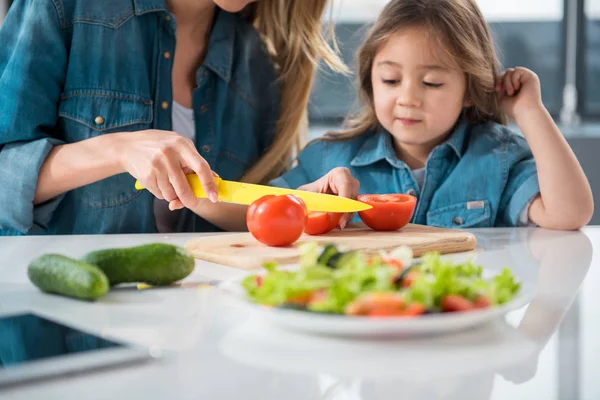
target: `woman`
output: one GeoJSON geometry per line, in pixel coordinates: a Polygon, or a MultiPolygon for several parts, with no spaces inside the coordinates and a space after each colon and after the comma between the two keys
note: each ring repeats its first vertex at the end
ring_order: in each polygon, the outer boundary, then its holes
{"type": "Polygon", "coordinates": [[[107,0],[100,2],[81,0],[19,0],[13,4],[0,31],[0,170],[0,234],[48,234],[207,231],[230,228],[220,212],[220,218],[212,219],[216,206],[195,198],[184,175],[195,171],[213,202],[216,196],[213,173],[226,179],[264,182],[284,171],[300,138],[314,70],[321,56],[331,67],[342,71],[344,67],[321,34],[321,19],[327,0],[154,0],[107,0]],[[148,191],[135,191],[134,180],[138,178],[148,191]],[[204,218],[193,215],[191,209],[204,218]]]}

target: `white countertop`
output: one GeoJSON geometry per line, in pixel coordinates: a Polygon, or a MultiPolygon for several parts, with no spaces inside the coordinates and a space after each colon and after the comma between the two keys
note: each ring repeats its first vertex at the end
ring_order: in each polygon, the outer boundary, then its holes
{"type": "MultiPolygon", "coordinates": [[[[99,248],[130,246],[158,241],[182,245],[199,234],[25,237],[0,237],[0,314],[22,311],[32,311],[108,337],[162,349],[164,356],[158,361],[21,386],[0,392],[1,399],[57,399],[74,398],[97,399],[137,398],[142,399],[334,399],[338,400],[419,399],[565,399],[600,399],[600,382],[597,372],[600,362],[600,227],[589,227],[580,232],[555,232],[539,229],[495,229],[471,230],[478,237],[477,262],[486,265],[507,265],[522,279],[536,283],[537,294],[530,305],[508,314],[507,318],[471,331],[443,337],[381,341],[338,339],[305,335],[267,325],[247,310],[225,300],[213,286],[220,280],[238,276],[242,271],[197,260],[195,272],[177,288],[140,290],[117,288],[93,304],[42,293],[29,283],[26,272],[28,263],[40,254],[54,252],[76,257],[99,248]]],[[[461,259],[469,254],[452,255],[461,259]]]]}

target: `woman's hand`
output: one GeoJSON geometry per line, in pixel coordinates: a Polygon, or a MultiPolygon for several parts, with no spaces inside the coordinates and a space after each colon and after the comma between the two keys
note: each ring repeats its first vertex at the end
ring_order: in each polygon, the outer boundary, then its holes
{"type": "Polygon", "coordinates": [[[185,173],[197,173],[203,188],[211,201],[216,202],[218,198],[217,188],[213,173],[207,161],[199,154],[192,141],[173,132],[157,130],[145,130],[147,131],[117,133],[116,151],[122,169],[134,176],[141,184],[158,198],[172,202],[176,201],[187,208],[193,208],[197,205],[198,200],[188,182],[185,173]]]}
{"type": "MultiPolygon", "coordinates": [[[[354,199],[358,198],[360,183],[351,174],[348,168],[338,167],[340,168],[335,168],[319,179],[311,183],[302,186],[297,189],[301,190],[329,194],[334,194],[343,197],[354,199]]],[[[353,213],[347,213],[340,221],[339,229],[343,229],[346,225],[353,217],[353,213]]]]}
{"type": "Polygon", "coordinates": [[[540,80],[534,72],[524,67],[517,67],[508,69],[498,76],[496,82],[495,90],[498,94],[501,111],[511,118],[517,120],[519,116],[529,111],[543,109],[540,80]]]}

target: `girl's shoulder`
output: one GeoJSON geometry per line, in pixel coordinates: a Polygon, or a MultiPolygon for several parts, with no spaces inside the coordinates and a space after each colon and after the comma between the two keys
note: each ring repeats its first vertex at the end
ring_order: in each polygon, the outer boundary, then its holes
{"type": "Polygon", "coordinates": [[[483,148],[490,150],[505,151],[514,151],[515,149],[530,150],[527,142],[516,125],[511,125],[507,126],[494,122],[484,122],[486,123],[475,124],[471,125],[469,132],[469,137],[466,151],[474,150],[479,151],[483,148]]]}
{"type": "Polygon", "coordinates": [[[352,160],[360,151],[366,143],[377,139],[379,132],[375,130],[369,130],[361,133],[350,135],[340,134],[333,132],[329,132],[318,138],[314,139],[308,143],[302,152],[312,155],[327,153],[337,159],[345,159],[352,160]]]}

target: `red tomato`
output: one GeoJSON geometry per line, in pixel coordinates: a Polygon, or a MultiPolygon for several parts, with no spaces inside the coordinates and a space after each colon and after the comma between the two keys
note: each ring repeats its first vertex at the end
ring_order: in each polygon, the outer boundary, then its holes
{"type": "Polygon", "coordinates": [[[406,307],[406,308],[403,313],[404,316],[417,316],[423,314],[425,311],[425,306],[419,303],[413,303],[406,307]]]}
{"type": "Polygon", "coordinates": [[[462,296],[458,295],[447,295],[442,298],[441,303],[441,307],[442,311],[447,312],[452,312],[469,311],[473,309],[473,304],[469,300],[462,296]]]}
{"type": "Polygon", "coordinates": [[[474,308],[487,308],[491,306],[491,303],[487,296],[483,295],[479,295],[475,300],[473,304],[474,306],[474,308]]]}
{"type": "Polygon", "coordinates": [[[295,242],[302,234],[306,224],[307,214],[307,210],[303,201],[296,196],[290,195],[274,196],[276,195],[267,195],[255,201],[248,209],[246,218],[248,229],[257,240],[264,244],[271,246],[286,246],[295,242]]]}
{"type": "Polygon", "coordinates": [[[358,200],[372,206],[371,210],[359,211],[359,215],[363,222],[372,229],[379,231],[392,231],[397,230],[405,226],[411,220],[416,204],[416,197],[405,194],[384,194],[382,195],[372,194],[358,196],[358,200]]]}
{"type": "Polygon", "coordinates": [[[394,258],[388,257],[383,257],[381,261],[386,264],[395,268],[401,271],[404,267],[403,263],[401,261],[394,258]]]}
{"type": "Polygon", "coordinates": [[[312,212],[309,212],[307,221],[305,229],[305,233],[312,235],[318,235],[327,233],[334,229],[339,223],[343,214],[341,213],[312,212]]]}
{"type": "Polygon", "coordinates": [[[286,302],[287,304],[300,305],[304,305],[308,304],[311,299],[312,295],[312,293],[308,292],[304,293],[293,296],[288,298],[286,302]]]}
{"type": "Polygon", "coordinates": [[[419,277],[420,273],[417,271],[411,271],[407,272],[402,281],[402,287],[409,288],[410,288],[415,280],[419,277]]]}
{"type": "Polygon", "coordinates": [[[325,289],[320,289],[315,291],[311,294],[310,301],[309,303],[316,303],[321,302],[327,300],[327,293],[325,289]]]}
{"type": "Polygon", "coordinates": [[[383,306],[379,306],[372,308],[367,315],[370,317],[376,317],[374,318],[382,317],[386,317],[403,316],[404,312],[400,309],[383,306]]]}

